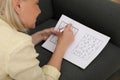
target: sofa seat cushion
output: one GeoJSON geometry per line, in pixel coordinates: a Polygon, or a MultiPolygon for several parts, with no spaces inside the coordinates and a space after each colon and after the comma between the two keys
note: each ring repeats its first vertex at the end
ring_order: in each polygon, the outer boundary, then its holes
{"type": "Polygon", "coordinates": [[[117,70],[114,74],[110,76],[107,80],[120,80],[120,67],[119,70],[117,70]]]}
{"type": "Polygon", "coordinates": [[[107,45],[97,58],[84,70],[80,68],[65,60],[63,60],[63,62],[61,72],[62,74],[60,80],[106,80],[108,78],[115,72],[119,69],[120,69],[120,49],[112,44],[110,43],[107,44],[107,45]]]}

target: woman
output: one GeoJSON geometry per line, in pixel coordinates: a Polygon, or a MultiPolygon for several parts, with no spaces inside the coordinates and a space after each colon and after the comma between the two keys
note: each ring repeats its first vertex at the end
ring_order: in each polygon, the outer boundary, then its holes
{"type": "Polygon", "coordinates": [[[46,29],[42,31],[40,31],[30,36],[24,33],[29,29],[34,28],[35,28],[35,24],[37,16],[41,13],[41,12],[37,4],[38,4],[39,1],[37,0],[0,0],[0,80],[57,80],[59,79],[62,59],[66,50],[70,44],[71,44],[74,39],[73,33],[70,28],[71,28],[71,25],[67,25],[65,29],[62,33],[54,31],[54,29],[52,28],[46,29]],[[50,60],[46,65],[41,68],[39,66],[39,61],[35,58],[39,55],[35,52],[34,45],[38,44],[40,41],[45,40],[47,39],[50,34],[53,34],[58,35],[58,40],[57,45],[53,54],[50,60]]]}

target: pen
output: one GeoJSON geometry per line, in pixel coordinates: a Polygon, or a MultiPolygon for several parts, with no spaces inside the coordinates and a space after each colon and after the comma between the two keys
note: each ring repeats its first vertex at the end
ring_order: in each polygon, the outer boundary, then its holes
{"type": "Polygon", "coordinates": [[[64,28],[60,28],[59,31],[59,32],[63,32],[64,30],[64,28]]]}

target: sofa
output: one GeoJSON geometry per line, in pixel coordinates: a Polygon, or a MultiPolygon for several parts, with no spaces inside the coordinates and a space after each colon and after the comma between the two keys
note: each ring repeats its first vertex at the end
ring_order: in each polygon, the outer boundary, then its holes
{"type": "MultiPolygon", "coordinates": [[[[29,33],[30,35],[40,30],[42,30],[46,28],[53,27],[55,26],[58,20],[62,14],[63,14],[85,25],[108,36],[112,37],[111,38],[109,42],[105,47],[97,58],[85,69],[84,70],[77,66],[64,59],[63,59],[61,71],[61,75],[59,80],[120,80],[120,4],[115,3],[109,0],[40,0],[40,1],[39,5],[42,12],[38,17],[37,20],[36,24],[36,28],[30,31],[29,33]]],[[[40,46],[45,42],[43,40],[42,42],[35,46],[36,51],[41,55],[38,56],[38,60],[40,60],[40,66],[42,66],[46,64],[49,60],[52,54],[51,52],[47,50],[40,46]]]]}

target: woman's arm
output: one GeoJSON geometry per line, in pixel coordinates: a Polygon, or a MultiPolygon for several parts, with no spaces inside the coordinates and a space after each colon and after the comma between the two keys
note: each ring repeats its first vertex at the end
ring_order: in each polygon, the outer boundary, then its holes
{"type": "Polygon", "coordinates": [[[57,45],[53,54],[49,62],[48,61],[48,65],[51,65],[55,67],[59,70],[60,70],[63,57],[65,53],[65,52],[71,43],[73,42],[74,38],[73,32],[71,30],[71,25],[70,24],[66,26],[65,30],[61,33],[60,34],[58,40],[57,45]]]}

